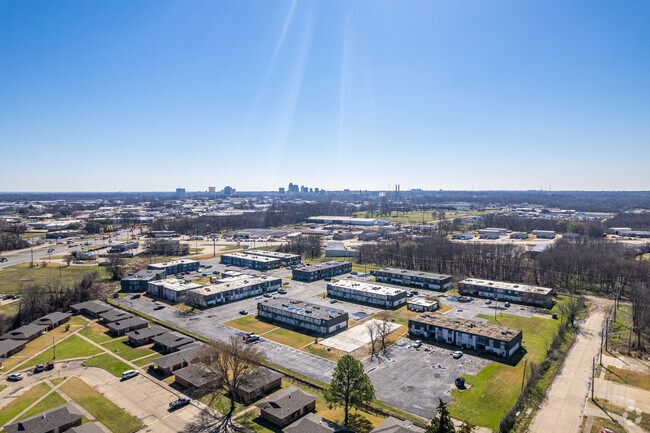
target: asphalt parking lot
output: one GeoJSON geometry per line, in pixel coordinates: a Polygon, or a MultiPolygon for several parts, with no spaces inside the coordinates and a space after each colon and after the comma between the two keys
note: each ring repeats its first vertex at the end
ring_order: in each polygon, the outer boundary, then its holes
{"type": "Polygon", "coordinates": [[[465,353],[460,359],[453,359],[451,350],[432,345],[424,344],[418,349],[412,348],[412,340],[401,339],[390,351],[388,356],[365,361],[364,366],[372,381],[378,399],[396,407],[429,419],[435,416],[439,398],[446,402],[451,401],[451,390],[454,385],[455,379],[465,374],[474,375],[488,365],[489,361],[465,353]]]}

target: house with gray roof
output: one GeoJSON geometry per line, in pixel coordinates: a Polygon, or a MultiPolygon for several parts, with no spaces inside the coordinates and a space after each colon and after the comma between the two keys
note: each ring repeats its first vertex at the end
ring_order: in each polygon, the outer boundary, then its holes
{"type": "Polygon", "coordinates": [[[108,311],[114,309],[111,306],[101,301],[96,300],[92,300],[72,305],[71,308],[74,314],[83,314],[90,317],[97,318],[100,314],[108,311]]]}
{"type": "Polygon", "coordinates": [[[132,331],[126,333],[130,343],[135,346],[151,343],[153,338],[169,332],[168,329],[158,325],[153,326],[132,331]]]}
{"type": "Polygon", "coordinates": [[[159,348],[166,353],[170,353],[179,350],[184,346],[194,342],[195,340],[182,334],[175,332],[168,332],[161,335],[152,338],[153,343],[154,341],[154,346],[159,348]]]}
{"type": "Polygon", "coordinates": [[[283,429],[283,433],[337,433],[350,432],[346,428],[333,422],[323,418],[313,413],[308,413],[308,414],[289,425],[283,429]]]}
{"type": "Polygon", "coordinates": [[[264,419],[272,423],[281,427],[285,427],[307,413],[315,409],[317,397],[311,394],[305,392],[295,387],[289,387],[273,395],[256,405],[261,411],[260,416],[264,419]]]}
{"type": "Polygon", "coordinates": [[[179,369],[174,372],[175,378],[175,382],[187,388],[195,389],[204,387],[205,388],[211,388],[219,386],[223,381],[222,376],[211,370],[202,364],[191,364],[186,367],[179,369]]]}
{"type": "Polygon", "coordinates": [[[17,340],[31,341],[43,334],[45,328],[41,326],[32,323],[27,325],[26,325],[9,332],[1,336],[0,335],[0,340],[4,340],[8,339],[17,340]]]}
{"type": "Polygon", "coordinates": [[[4,339],[0,341],[0,367],[3,360],[16,353],[22,350],[26,346],[27,341],[23,340],[4,339]]]}
{"type": "Polygon", "coordinates": [[[424,429],[416,426],[410,421],[403,421],[393,417],[389,417],[380,424],[369,433],[423,433],[426,431],[424,429]]]}
{"type": "Polygon", "coordinates": [[[188,366],[197,356],[202,346],[200,343],[195,343],[191,344],[188,344],[185,349],[157,358],[152,361],[159,373],[166,375],[172,372],[188,366]]]}
{"type": "Polygon", "coordinates": [[[99,427],[95,424],[91,422],[86,423],[76,427],[74,427],[64,432],[67,433],[104,433],[104,431],[99,427]]]}
{"type": "Polygon", "coordinates": [[[145,328],[149,325],[148,321],[140,317],[133,317],[125,320],[121,320],[117,321],[107,324],[109,331],[115,335],[119,336],[131,331],[140,329],[145,328]]]}
{"type": "Polygon", "coordinates": [[[49,314],[38,319],[31,323],[36,325],[44,327],[45,330],[50,330],[55,328],[68,321],[72,315],[69,313],[58,312],[58,311],[49,314]]]}
{"type": "Polygon", "coordinates": [[[272,391],[281,387],[282,383],[283,374],[265,367],[258,367],[247,374],[242,380],[239,387],[235,392],[237,399],[247,405],[251,404],[255,401],[272,391]]]}
{"type": "Polygon", "coordinates": [[[103,313],[99,314],[99,317],[107,324],[109,323],[132,318],[134,315],[128,312],[121,310],[117,309],[113,309],[103,313]]]}
{"type": "Polygon", "coordinates": [[[67,404],[58,407],[7,425],[4,428],[6,433],[63,433],[74,427],[80,426],[84,415],[81,411],[71,404],[67,404]]]}

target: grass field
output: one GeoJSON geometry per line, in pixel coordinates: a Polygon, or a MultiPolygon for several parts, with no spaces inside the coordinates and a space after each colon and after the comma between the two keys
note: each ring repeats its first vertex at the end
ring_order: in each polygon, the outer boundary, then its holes
{"type": "Polygon", "coordinates": [[[263,338],[266,338],[270,340],[296,348],[300,348],[306,345],[315,340],[315,338],[301,333],[284,328],[278,328],[268,333],[264,334],[263,338]]]}
{"type": "Polygon", "coordinates": [[[134,348],[127,344],[126,343],[127,339],[114,341],[102,344],[103,347],[112,352],[129,361],[149,355],[154,354],[154,351],[144,348],[134,348]]]}
{"type": "Polygon", "coordinates": [[[331,349],[329,352],[326,347],[320,344],[311,344],[302,348],[302,350],[317,356],[337,362],[344,353],[336,350],[337,349],[331,349]]]}
{"type": "Polygon", "coordinates": [[[0,315],[14,316],[14,315],[18,313],[20,303],[19,299],[15,301],[11,302],[4,305],[0,306],[0,315]]]}
{"type": "MultiPolygon", "coordinates": [[[[608,418],[594,417],[591,429],[587,432],[582,433],[600,433],[604,430],[607,430],[618,433],[627,433],[628,431],[624,427],[608,418]]],[[[585,419],[586,422],[586,416],[585,419]]]]}
{"type": "Polygon", "coordinates": [[[245,332],[253,332],[259,335],[259,334],[273,330],[275,326],[257,319],[255,314],[251,314],[224,323],[225,325],[241,330],[245,332]]]}
{"type": "Polygon", "coordinates": [[[90,322],[82,316],[74,316],[70,318],[70,319],[67,323],[71,325],[77,325],[84,326],[86,325],[90,322]]]}
{"type": "Polygon", "coordinates": [[[63,377],[58,377],[50,379],[50,381],[53,385],[57,386],[64,381],[67,377],[68,376],[61,376],[63,377]]]}
{"type": "Polygon", "coordinates": [[[471,388],[464,391],[452,390],[453,401],[449,407],[451,415],[459,419],[465,420],[474,424],[495,429],[503,415],[510,409],[518,397],[521,385],[525,357],[529,362],[540,363],[546,355],[546,348],[556,334],[559,326],[559,322],[540,318],[530,318],[500,313],[495,320],[493,316],[478,315],[492,323],[523,330],[523,346],[527,352],[515,366],[502,363],[493,363],[474,376],[463,376],[471,388]]]}
{"type": "Polygon", "coordinates": [[[23,264],[10,267],[0,270],[0,293],[7,294],[17,294],[22,287],[31,284],[46,284],[51,281],[60,281],[64,287],[68,287],[72,285],[85,274],[91,272],[97,272],[100,280],[107,279],[106,270],[102,267],[64,267],[59,270],[59,267],[50,266],[43,268],[39,267],[29,268],[29,264],[23,264]]]}
{"type": "Polygon", "coordinates": [[[631,410],[628,413],[627,409],[613,404],[606,400],[599,399],[595,399],[594,402],[602,408],[609,412],[611,412],[623,416],[627,411],[627,418],[631,420],[636,423],[646,431],[650,431],[650,414],[631,410]]]}
{"type": "Polygon", "coordinates": [[[71,398],[96,418],[113,433],[127,433],[134,432],[143,426],[140,422],[80,379],[72,377],[59,388],[71,398]]]}
{"type": "MultiPolygon", "coordinates": [[[[56,344],[56,361],[61,360],[91,356],[101,352],[100,349],[85,341],[81,338],[75,335],[73,335],[68,338],[56,344]]],[[[45,363],[54,360],[52,350],[47,350],[24,363],[18,369],[22,369],[41,363],[45,363]]]]}
{"type": "Polygon", "coordinates": [[[102,368],[108,371],[117,377],[121,377],[123,372],[131,369],[131,367],[122,361],[111,355],[107,353],[105,353],[90,358],[86,360],[86,365],[96,367],[102,368]]]}
{"type": "Polygon", "coordinates": [[[355,213],[355,217],[362,218],[375,218],[387,220],[394,222],[413,224],[423,224],[423,220],[425,224],[431,221],[435,221],[439,219],[433,215],[434,211],[430,210],[428,211],[393,212],[389,214],[380,215],[374,214],[371,216],[367,211],[360,211],[355,213]]]}
{"type": "Polygon", "coordinates": [[[0,426],[5,424],[52,389],[46,383],[41,383],[29,389],[10,403],[0,409],[0,426]]]}
{"type": "Polygon", "coordinates": [[[66,400],[62,397],[55,391],[49,394],[42,400],[26,412],[20,416],[19,420],[21,420],[48,410],[50,410],[63,405],[66,404],[66,400]]]}
{"type": "Polygon", "coordinates": [[[115,337],[109,334],[108,333],[108,328],[96,322],[93,322],[79,332],[80,334],[97,343],[103,343],[114,339],[115,337]]]}
{"type": "Polygon", "coordinates": [[[142,358],[132,362],[139,367],[141,367],[145,366],[149,364],[155,359],[161,356],[159,353],[155,353],[152,355],[142,358]]]}
{"type": "Polygon", "coordinates": [[[612,381],[648,390],[650,390],[650,375],[628,370],[621,369],[611,366],[605,368],[605,380],[612,381]]]}

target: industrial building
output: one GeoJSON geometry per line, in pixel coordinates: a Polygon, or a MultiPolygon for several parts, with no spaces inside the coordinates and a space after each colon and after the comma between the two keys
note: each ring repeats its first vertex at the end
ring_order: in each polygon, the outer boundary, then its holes
{"type": "Polygon", "coordinates": [[[265,257],[257,255],[241,253],[230,253],[221,255],[220,263],[223,264],[244,267],[264,271],[281,267],[282,263],[280,258],[265,257]]]}
{"type": "Polygon", "coordinates": [[[292,278],[295,280],[309,282],[340,275],[352,271],[352,265],[350,262],[334,261],[310,265],[303,265],[292,270],[292,278]]]}
{"type": "Polygon", "coordinates": [[[185,294],[191,290],[203,287],[199,284],[183,280],[172,278],[168,279],[153,281],[148,284],[147,292],[152,295],[160,297],[177,303],[185,294]]]}
{"type": "Polygon", "coordinates": [[[532,233],[534,235],[538,238],[541,239],[554,239],[556,235],[557,234],[553,231],[545,230],[533,230],[532,233]]]}
{"type": "Polygon", "coordinates": [[[456,234],[452,235],[452,240],[469,240],[473,239],[474,236],[472,234],[466,233],[459,233],[461,234],[456,234]]]}
{"type": "Polygon", "coordinates": [[[206,286],[202,286],[191,291],[200,295],[200,304],[205,307],[226,303],[274,291],[281,287],[281,278],[262,276],[264,277],[250,277],[247,279],[239,278],[229,282],[222,282],[217,284],[206,286]]]}
{"type": "Polygon", "coordinates": [[[521,347],[522,339],[522,331],[514,329],[461,318],[449,317],[434,313],[425,313],[409,320],[409,331],[410,335],[424,338],[464,347],[505,357],[510,357],[521,347]]]}
{"type": "Polygon", "coordinates": [[[355,218],[343,216],[314,216],[307,219],[308,223],[318,223],[329,224],[348,225],[371,226],[378,225],[388,225],[390,221],[373,218],[355,218]]]}
{"type": "Polygon", "coordinates": [[[374,274],[377,282],[390,283],[436,290],[448,290],[451,286],[452,276],[448,275],[423,272],[410,270],[390,268],[383,268],[385,269],[377,270],[374,274]]]}
{"type": "Polygon", "coordinates": [[[518,232],[514,233],[511,233],[509,237],[510,239],[514,239],[523,240],[528,239],[529,235],[528,233],[522,232],[518,232]]]}
{"type": "Polygon", "coordinates": [[[383,308],[394,308],[406,303],[407,293],[405,290],[377,284],[365,282],[346,280],[328,283],[327,288],[328,296],[336,297],[356,302],[369,304],[383,308]]]}
{"type": "Polygon", "coordinates": [[[348,323],[348,313],[331,307],[318,305],[296,300],[287,299],[274,300],[267,299],[258,303],[258,316],[274,322],[279,322],[316,333],[323,334],[330,334],[339,330],[347,329],[348,323]]]}
{"type": "Polygon", "coordinates": [[[119,253],[127,251],[134,249],[138,249],[139,245],[138,241],[127,241],[125,242],[111,245],[110,250],[109,248],[109,253],[119,253]]]}
{"type": "Polygon", "coordinates": [[[176,274],[182,272],[191,271],[195,271],[199,269],[200,263],[194,260],[182,259],[183,260],[166,261],[161,263],[157,263],[148,265],[148,269],[153,270],[164,270],[167,276],[176,274]]]}
{"type": "Polygon", "coordinates": [[[347,248],[343,242],[327,242],[325,249],[325,257],[354,257],[357,255],[357,251],[351,248],[347,248]]]}
{"type": "Polygon", "coordinates": [[[552,307],[554,301],[552,298],[554,293],[553,289],[535,286],[495,281],[472,279],[466,279],[458,283],[458,290],[460,295],[467,296],[474,296],[537,306],[548,308],[552,307]]]}
{"type": "Polygon", "coordinates": [[[146,291],[148,287],[149,282],[165,279],[166,275],[165,270],[141,270],[121,280],[121,287],[122,291],[146,291]]]}
{"type": "Polygon", "coordinates": [[[244,251],[244,254],[265,257],[277,259],[281,259],[282,266],[289,266],[296,265],[301,263],[301,256],[297,254],[285,253],[273,251],[262,250],[256,249],[244,251]]]}

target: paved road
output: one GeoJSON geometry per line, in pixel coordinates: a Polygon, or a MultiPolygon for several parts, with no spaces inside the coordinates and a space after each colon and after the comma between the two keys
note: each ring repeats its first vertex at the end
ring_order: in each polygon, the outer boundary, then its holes
{"type": "Polygon", "coordinates": [[[530,433],[573,433],[579,431],[585,407],[585,402],[589,395],[592,372],[592,360],[600,351],[601,334],[606,318],[607,310],[611,303],[604,299],[592,298],[592,311],[591,311],[582,325],[574,343],[565,360],[560,373],[556,376],[548,392],[547,397],[533,421],[529,430],[530,433]]]}

